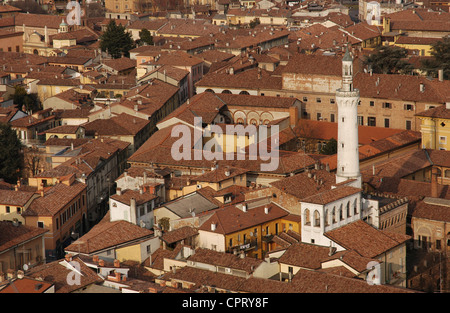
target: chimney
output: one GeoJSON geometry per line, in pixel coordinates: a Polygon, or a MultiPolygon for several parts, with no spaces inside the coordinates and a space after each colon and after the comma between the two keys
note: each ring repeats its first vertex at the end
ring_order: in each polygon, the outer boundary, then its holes
{"type": "Polygon", "coordinates": [[[7,279],[12,279],[16,278],[16,274],[14,270],[12,269],[8,269],[6,275],[7,279]]]}
{"type": "Polygon", "coordinates": [[[420,92],[424,92],[425,88],[424,84],[421,82],[419,88],[420,88],[420,92]]]}
{"type": "Polygon", "coordinates": [[[432,167],[431,180],[431,197],[436,198],[438,197],[438,168],[434,167],[432,167]]]}
{"type": "Polygon", "coordinates": [[[297,126],[299,118],[298,109],[297,107],[293,106],[289,108],[289,113],[290,123],[291,127],[293,127],[297,126]]]}
{"type": "Polygon", "coordinates": [[[136,224],[136,200],[135,198],[131,198],[130,201],[130,211],[131,223],[136,224]]]}
{"type": "Polygon", "coordinates": [[[264,209],[264,213],[267,214],[269,213],[269,208],[266,206],[264,209]]]}
{"type": "Polygon", "coordinates": [[[20,279],[24,278],[24,271],[22,270],[18,270],[17,273],[17,278],[20,279]]]}
{"type": "Polygon", "coordinates": [[[93,258],[93,262],[98,263],[99,261],[99,256],[98,255],[94,255],[93,258]]]}
{"type": "Polygon", "coordinates": [[[68,262],[72,261],[72,254],[66,254],[65,256],[65,260],[68,262]]]}
{"type": "Polygon", "coordinates": [[[120,266],[120,261],[116,259],[114,261],[114,267],[115,267],[119,268],[120,266]]]}
{"type": "Polygon", "coordinates": [[[116,193],[119,197],[120,196],[122,195],[121,188],[116,188],[116,193]]]}
{"type": "Polygon", "coordinates": [[[211,223],[211,231],[215,231],[216,229],[216,224],[215,223],[211,223]]]}
{"type": "Polygon", "coordinates": [[[247,204],[243,204],[242,208],[243,212],[247,212],[248,210],[247,204]]]}
{"type": "Polygon", "coordinates": [[[443,69],[439,69],[438,72],[438,79],[441,83],[444,79],[444,73],[443,69]]]}
{"type": "Polygon", "coordinates": [[[99,259],[98,264],[99,266],[104,267],[105,265],[105,263],[103,259],[99,259]]]}

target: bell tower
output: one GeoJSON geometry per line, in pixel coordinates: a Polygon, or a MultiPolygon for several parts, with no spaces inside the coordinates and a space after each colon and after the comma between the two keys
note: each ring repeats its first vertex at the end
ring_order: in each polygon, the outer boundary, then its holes
{"type": "Polygon", "coordinates": [[[361,176],[359,166],[358,131],[357,108],[360,97],[359,90],[354,88],[353,83],[353,59],[347,47],[345,54],[342,60],[342,87],[336,90],[336,101],[338,109],[338,138],[337,163],[336,184],[351,179],[356,179],[356,182],[350,185],[361,188],[361,176]]]}

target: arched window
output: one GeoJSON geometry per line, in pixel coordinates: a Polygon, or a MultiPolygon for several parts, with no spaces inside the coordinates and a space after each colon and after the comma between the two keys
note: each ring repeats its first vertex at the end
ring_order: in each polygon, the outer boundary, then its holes
{"type": "Polygon", "coordinates": [[[238,94],[245,95],[250,95],[249,92],[248,92],[244,90],[242,91],[238,94]]]}
{"type": "Polygon", "coordinates": [[[314,226],[316,227],[320,227],[320,214],[316,209],[314,212],[314,226]]]}
{"type": "Polygon", "coordinates": [[[229,90],[224,90],[223,89],[222,94],[231,94],[233,93],[229,90]]]}
{"type": "Polygon", "coordinates": [[[337,208],[333,207],[332,214],[332,223],[336,223],[337,222],[336,217],[336,209],[337,208]]]}
{"type": "Polygon", "coordinates": [[[323,225],[328,226],[330,225],[330,219],[329,221],[330,215],[329,217],[329,212],[327,209],[325,212],[325,221],[324,219],[325,224],[323,225]]]}
{"type": "Polygon", "coordinates": [[[206,89],[205,92],[215,93],[214,90],[210,89],[206,89]]]}
{"type": "Polygon", "coordinates": [[[346,207],[346,216],[347,218],[351,216],[350,201],[348,201],[346,207]]]}
{"type": "Polygon", "coordinates": [[[343,214],[343,207],[341,203],[339,210],[339,220],[342,221],[344,219],[343,214]]]}
{"type": "Polygon", "coordinates": [[[353,207],[354,215],[358,214],[357,201],[357,199],[355,199],[353,203],[353,207]]]}
{"type": "Polygon", "coordinates": [[[310,213],[309,209],[305,209],[304,214],[304,225],[311,225],[310,217],[310,213]]]}

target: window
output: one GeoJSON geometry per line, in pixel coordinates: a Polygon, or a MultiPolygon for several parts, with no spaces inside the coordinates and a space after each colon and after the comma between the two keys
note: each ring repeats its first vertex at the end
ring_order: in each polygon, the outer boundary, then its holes
{"type": "Polygon", "coordinates": [[[314,226],[316,227],[320,227],[320,214],[316,209],[314,212],[314,226]]]}
{"type": "Polygon", "coordinates": [[[38,221],[37,223],[37,227],[40,228],[44,228],[44,222],[38,221]]]}
{"type": "Polygon", "coordinates": [[[441,249],[441,240],[436,240],[436,249],[439,250],[441,249]]]}
{"type": "Polygon", "coordinates": [[[412,125],[411,121],[407,120],[406,123],[406,127],[405,125],[406,130],[411,130],[412,126],[412,125]]]}
{"type": "Polygon", "coordinates": [[[440,144],[446,144],[446,138],[448,137],[444,136],[440,136],[439,139],[440,144]]]}
{"type": "Polygon", "coordinates": [[[316,102],[319,103],[321,103],[321,98],[316,98],[316,102]]]}
{"type": "Polygon", "coordinates": [[[369,105],[372,107],[374,106],[374,101],[370,101],[369,105]]]}
{"type": "Polygon", "coordinates": [[[310,213],[309,209],[305,209],[304,214],[304,225],[309,225],[311,224],[310,219],[310,213]]]}
{"type": "Polygon", "coordinates": [[[10,207],[8,206],[6,206],[6,213],[10,213],[10,207]]]}
{"type": "Polygon", "coordinates": [[[367,124],[368,122],[368,126],[376,126],[376,118],[374,117],[368,117],[367,124]]]}
{"type": "Polygon", "coordinates": [[[335,103],[335,99],[331,98],[330,100],[330,104],[334,104],[335,103]]]}
{"type": "Polygon", "coordinates": [[[414,105],[412,104],[404,104],[404,110],[410,111],[414,110],[414,105]]]}
{"type": "Polygon", "coordinates": [[[389,128],[390,122],[391,121],[387,118],[385,118],[384,121],[384,126],[385,128],[389,128]]]}
{"type": "Polygon", "coordinates": [[[364,117],[363,116],[359,116],[358,115],[357,120],[358,125],[364,125],[364,117]]]}
{"type": "Polygon", "coordinates": [[[317,120],[321,120],[322,119],[321,114],[322,113],[317,113],[317,120]]]}
{"type": "Polygon", "coordinates": [[[308,101],[308,98],[307,97],[303,97],[303,101],[306,102],[308,101]]]}
{"type": "Polygon", "coordinates": [[[330,114],[330,122],[335,122],[335,114],[330,114]]]}
{"type": "Polygon", "coordinates": [[[390,109],[392,108],[392,104],[388,102],[383,102],[382,105],[383,108],[390,109]]]}

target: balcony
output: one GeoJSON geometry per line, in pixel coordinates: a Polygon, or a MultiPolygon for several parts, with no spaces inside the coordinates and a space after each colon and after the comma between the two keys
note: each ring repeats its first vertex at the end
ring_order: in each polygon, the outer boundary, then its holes
{"type": "Polygon", "coordinates": [[[256,240],[246,240],[244,243],[230,247],[229,247],[227,252],[231,253],[235,252],[239,252],[243,251],[244,252],[256,249],[257,251],[258,247],[258,244],[256,240]]]}

